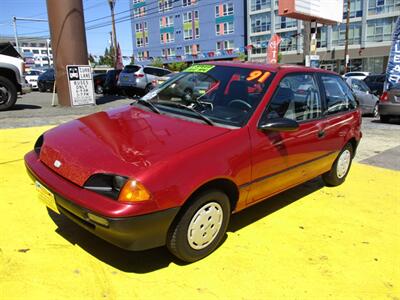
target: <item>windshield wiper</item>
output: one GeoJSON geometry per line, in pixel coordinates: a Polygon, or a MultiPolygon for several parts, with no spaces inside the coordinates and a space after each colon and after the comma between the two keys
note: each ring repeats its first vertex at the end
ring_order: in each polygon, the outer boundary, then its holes
{"type": "Polygon", "coordinates": [[[132,105],[135,104],[140,104],[149,108],[154,112],[158,114],[161,114],[160,110],[152,103],[148,101],[144,100],[140,98],[135,100],[137,101],[130,104],[132,105]]]}
{"type": "Polygon", "coordinates": [[[200,113],[194,109],[185,105],[184,105],[180,103],[160,100],[156,102],[162,105],[174,107],[184,109],[194,113],[198,118],[204,121],[208,124],[212,126],[214,126],[214,122],[207,117],[200,113]]]}

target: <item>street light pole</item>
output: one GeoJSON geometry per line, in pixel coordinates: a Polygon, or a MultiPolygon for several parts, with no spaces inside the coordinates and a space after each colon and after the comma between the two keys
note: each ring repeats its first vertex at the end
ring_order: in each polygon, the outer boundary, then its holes
{"type": "Polygon", "coordinates": [[[14,34],[16,46],[17,51],[19,52],[19,47],[18,36],[16,22],[17,19],[14,15],[13,20],[14,34]]]}
{"type": "Polygon", "coordinates": [[[113,49],[114,55],[114,67],[116,67],[117,61],[117,41],[115,24],[114,9],[116,0],[109,0],[110,10],[111,10],[112,26],[113,45],[114,45],[113,49]]]}

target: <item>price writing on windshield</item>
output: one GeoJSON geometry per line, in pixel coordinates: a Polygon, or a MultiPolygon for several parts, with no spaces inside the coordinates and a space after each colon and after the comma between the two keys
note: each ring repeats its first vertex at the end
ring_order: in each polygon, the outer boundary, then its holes
{"type": "Polygon", "coordinates": [[[260,70],[255,70],[251,72],[246,79],[248,81],[258,80],[256,81],[263,84],[268,78],[271,74],[270,72],[264,72],[260,70]]]}

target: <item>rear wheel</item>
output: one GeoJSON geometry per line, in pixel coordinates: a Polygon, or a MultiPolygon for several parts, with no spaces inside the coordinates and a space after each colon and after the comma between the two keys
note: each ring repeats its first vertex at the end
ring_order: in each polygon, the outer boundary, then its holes
{"type": "Polygon", "coordinates": [[[15,85],[8,79],[2,76],[0,76],[0,111],[9,109],[10,108],[14,105],[17,99],[17,89],[15,85]]]}
{"type": "Polygon", "coordinates": [[[372,113],[372,117],[377,118],[379,115],[378,106],[379,108],[379,103],[377,102],[374,107],[372,113]]]}
{"type": "Polygon", "coordinates": [[[170,252],[180,259],[187,262],[193,262],[202,259],[214,251],[220,244],[226,232],[230,217],[231,212],[229,199],[226,194],[218,190],[210,190],[196,196],[193,200],[190,205],[185,208],[171,227],[167,240],[167,246],[170,252]]]}
{"type": "Polygon", "coordinates": [[[354,151],[351,143],[348,143],[342,150],[339,154],[334,163],[330,171],[322,175],[322,178],[326,185],[331,186],[337,186],[343,183],[349,172],[352,161],[354,151]]]}

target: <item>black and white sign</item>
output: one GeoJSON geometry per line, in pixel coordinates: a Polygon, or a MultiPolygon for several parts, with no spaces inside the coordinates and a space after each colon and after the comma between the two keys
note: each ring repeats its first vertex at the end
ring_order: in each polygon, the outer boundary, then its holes
{"type": "Polygon", "coordinates": [[[72,101],[72,106],[95,104],[94,89],[93,84],[92,71],[90,66],[86,65],[69,65],[66,67],[67,71],[71,101],[72,101]]]}

